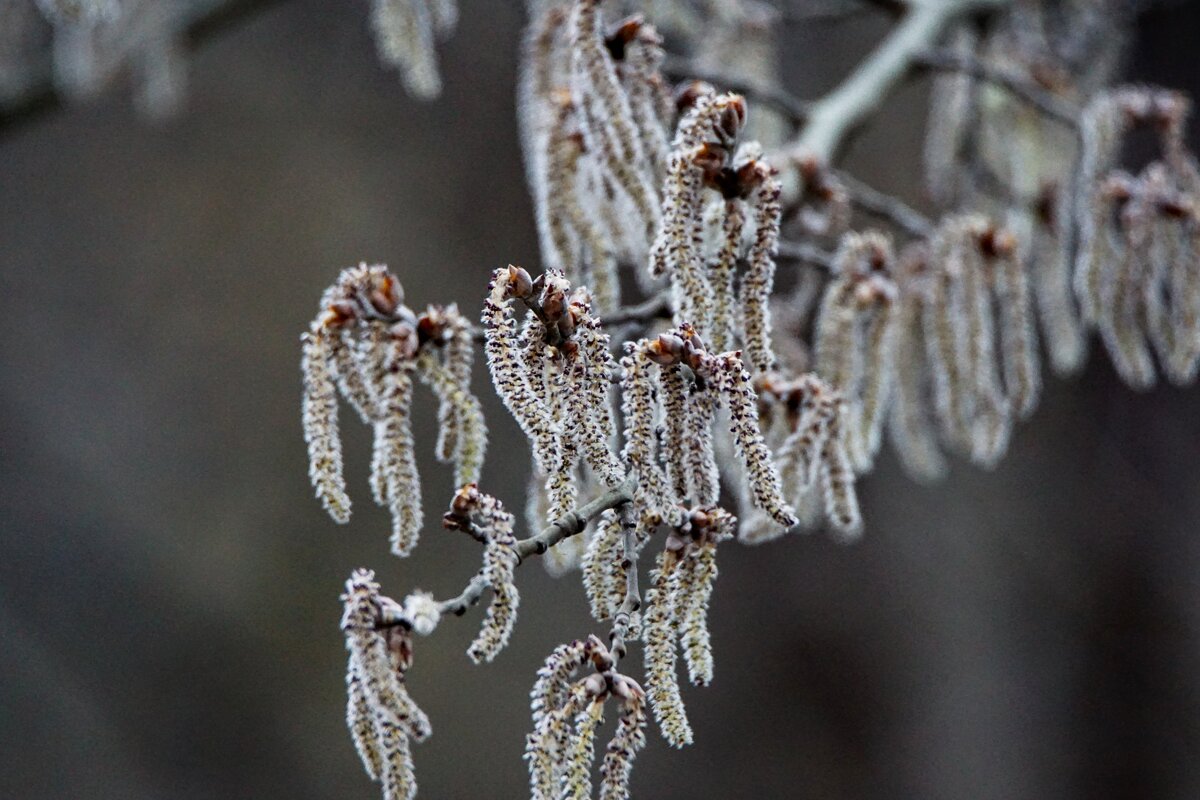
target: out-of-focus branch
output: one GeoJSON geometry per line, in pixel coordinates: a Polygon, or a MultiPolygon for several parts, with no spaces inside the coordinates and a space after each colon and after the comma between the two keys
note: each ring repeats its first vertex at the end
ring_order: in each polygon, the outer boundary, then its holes
{"type": "Polygon", "coordinates": [[[785,261],[808,264],[832,271],[834,264],[834,255],[812,244],[800,242],[781,241],[778,246],[777,259],[781,261],[785,261]]]}
{"type": "Polygon", "coordinates": [[[970,55],[957,53],[942,49],[930,49],[918,54],[912,64],[924,70],[961,72],[979,80],[1005,89],[1015,97],[1036,109],[1049,118],[1071,127],[1078,125],[1079,110],[1076,106],[1014,73],[996,68],[970,55]]]}
{"type": "MultiPolygon", "coordinates": [[[[280,4],[286,0],[218,0],[189,17],[183,16],[180,38],[186,52],[195,52],[208,43],[272,7],[280,4]]],[[[20,96],[0,106],[0,134],[8,133],[51,112],[61,109],[64,105],[64,99],[54,84],[51,75],[47,74],[32,82],[20,96]]]]}
{"type": "Polygon", "coordinates": [[[689,60],[676,57],[669,57],[662,68],[664,73],[674,81],[691,80],[700,80],[711,84],[717,88],[743,95],[752,103],[770,107],[783,114],[795,124],[802,124],[807,120],[811,104],[779,89],[756,85],[739,79],[734,76],[716,71],[702,69],[689,60]]]}
{"type": "Polygon", "coordinates": [[[880,191],[843,171],[838,171],[837,178],[842,182],[850,196],[851,203],[869,214],[888,220],[913,237],[923,238],[932,233],[934,225],[928,218],[896,197],[880,191]]]}
{"type": "Polygon", "coordinates": [[[832,163],[838,154],[848,134],[864,122],[883,102],[892,90],[910,71],[920,56],[934,46],[950,23],[966,14],[1008,4],[1012,0],[922,0],[912,4],[900,22],[891,33],[858,67],[846,80],[831,92],[809,106],[807,122],[794,145],[825,163],[832,163]]]}

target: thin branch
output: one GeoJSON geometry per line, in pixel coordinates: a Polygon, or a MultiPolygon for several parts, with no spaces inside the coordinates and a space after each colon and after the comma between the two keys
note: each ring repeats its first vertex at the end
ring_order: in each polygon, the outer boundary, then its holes
{"type": "Polygon", "coordinates": [[[582,532],[589,521],[605,511],[631,502],[634,483],[631,475],[620,488],[611,490],[580,507],[565,514],[552,522],[538,534],[518,541],[515,548],[521,562],[530,555],[544,553],[558,542],[582,532]]]}
{"type": "Polygon", "coordinates": [[[670,307],[666,294],[659,294],[639,304],[619,308],[608,314],[601,316],[601,321],[608,325],[616,325],[628,323],[646,323],[656,319],[670,317],[670,307]]]}
{"type": "MultiPolygon", "coordinates": [[[[556,519],[539,533],[516,542],[515,547],[519,564],[532,555],[545,553],[549,548],[561,541],[581,533],[590,521],[605,511],[617,507],[627,507],[632,500],[633,483],[632,475],[622,486],[606,493],[556,519]]],[[[459,595],[439,603],[441,614],[460,616],[469,608],[477,604],[488,587],[487,578],[480,572],[475,575],[459,595]]],[[[406,624],[403,620],[380,624],[376,627],[385,627],[396,624],[406,624]]],[[[633,580],[636,593],[636,575],[633,580]]]]}
{"type": "Polygon", "coordinates": [[[614,616],[612,630],[610,634],[610,652],[614,660],[614,666],[627,654],[626,642],[633,614],[641,608],[641,600],[638,577],[638,551],[636,537],[636,518],[632,504],[626,503],[619,510],[624,539],[624,557],[622,565],[626,576],[626,592],[622,604],[614,616]]]}
{"type": "Polygon", "coordinates": [[[976,79],[1005,89],[1015,97],[1039,111],[1047,117],[1073,128],[1078,127],[1079,110],[1075,105],[1038,86],[1015,73],[994,67],[968,54],[962,54],[943,49],[930,49],[918,54],[913,61],[913,66],[932,71],[948,71],[964,73],[976,79]]]}
{"type": "Polygon", "coordinates": [[[799,126],[808,120],[810,109],[812,104],[796,97],[781,89],[753,84],[731,75],[716,71],[702,69],[689,60],[676,57],[668,57],[663,67],[663,73],[674,81],[700,80],[711,84],[719,89],[735,92],[742,95],[752,102],[774,108],[799,126]]]}
{"type": "Polygon", "coordinates": [[[973,11],[1001,6],[1011,0],[924,0],[915,3],[889,35],[842,84],[824,97],[809,106],[807,122],[796,144],[825,164],[833,163],[848,133],[858,127],[880,105],[899,81],[906,76],[918,58],[936,43],[947,26],[956,19],[973,11]]]}
{"type": "Polygon", "coordinates": [[[844,171],[838,171],[837,176],[849,192],[851,203],[870,214],[889,220],[913,237],[926,238],[933,232],[934,226],[932,221],[897,197],[890,195],[872,187],[844,171]]]}
{"type": "Polygon", "coordinates": [[[834,255],[810,243],[781,241],[778,246],[777,260],[808,264],[822,268],[828,271],[832,271],[834,267],[834,255]]]}
{"type": "Polygon", "coordinates": [[[833,3],[827,7],[807,8],[803,10],[787,9],[782,12],[781,21],[784,25],[804,25],[816,23],[832,23],[841,22],[867,13],[882,12],[898,17],[904,10],[904,4],[898,0],[861,0],[857,2],[844,2],[840,4],[833,3]]]}

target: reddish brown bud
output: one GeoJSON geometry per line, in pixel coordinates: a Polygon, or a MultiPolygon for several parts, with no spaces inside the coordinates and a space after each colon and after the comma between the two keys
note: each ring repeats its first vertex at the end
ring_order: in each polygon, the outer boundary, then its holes
{"type": "Polygon", "coordinates": [[[646,355],[655,363],[666,366],[678,363],[683,353],[684,343],[679,337],[669,333],[663,333],[646,346],[646,355]]]}
{"type": "Polygon", "coordinates": [[[533,282],[528,272],[519,266],[509,265],[508,270],[508,283],[507,292],[510,297],[524,298],[526,299],[532,296],[533,292],[533,282]]]}

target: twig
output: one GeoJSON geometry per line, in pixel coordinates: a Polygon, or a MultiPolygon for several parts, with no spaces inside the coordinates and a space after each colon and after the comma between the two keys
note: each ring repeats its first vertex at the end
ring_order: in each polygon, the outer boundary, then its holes
{"type": "Polygon", "coordinates": [[[608,325],[616,325],[635,322],[640,323],[650,322],[655,319],[669,317],[670,307],[665,294],[659,294],[639,304],[619,308],[608,314],[601,316],[601,321],[608,325]]]}
{"type": "Polygon", "coordinates": [[[996,68],[968,54],[962,54],[943,49],[931,49],[920,53],[913,59],[913,65],[927,70],[961,72],[979,80],[1002,88],[1039,111],[1049,118],[1073,128],[1078,126],[1079,110],[1076,106],[1014,73],[996,68]]]}
{"type": "Polygon", "coordinates": [[[912,236],[920,238],[928,237],[935,227],[929,219],[897,197],[890,195],[872,187],[844,171],[838,171],[837,176],[849,192],[851,203],[871,214],[887,219],[912,236]]]}
{"type": "MultiPolygon", "coordinates": [[[[538,534],[516,542],[515,549],[519,564],[531,555],[544,553],[552,546],[583,531],[587,523],[608,509],[629,505],[632,499],[633,481],[632,475],[622,486],[597,497],[586,504],[565,514],[552,522],[538,534]]],[[[440,612],[444,615],[462,616],[468,608],[477,604],[488,587],[486,577],[481,573],[476,574],[458,596],[439,603],[440,612]]],[[[378,624],[380,628],[398,624],[407,624],[403,619],[378,624]]],[[[633,579],[636,594],[636,574],[633,579]]]]}
{"type": "Polygon", "coordinates": [[[626,653],[626,642],[633,614],[641,608],[641,601],[638,578],[638,551],[636,539],[636,521],[634,509],[631,504],[626,503],[620,507],[620,520],[624,536],[624,557],[622,565],[626,576],[626,592],[622,604],[614,616],[612,630],[610,634],[610,652],[614,660],[614,667],[626,653]]]}
{"type": "Polygon", "coordinates": [[[809,118],[810,103],[794,96],[783,90],[754,84],[724,73],[702,69],[689,60],[669,56],[663,67],[663,73],[673,80],[679,81],[691,79],[705,81],[720,89],[734,92],[742,95],[752,102],[771,107],[782,113],[797,125],[802,124],[809,118]]]}
{"type": "Polygon", "coordinates": [[[824,97],[809,106],[807,122],[797,142],[798,148],[811,154],[823,163],[829,164],[834,161],[848,133],[858,127],[883,101],[894,86],[908,73],[914,62],[936,42],[949,23],[963,15],[978,10],[1003,5],[1011,0],[923,0],[915,3],[887,38],[859,66],[843,83],[824,97]]]}
{"type": "Polygon", "coordinates": [[[786,10],[782,12],[781,22],[786,25],[804,25],[816,23],[840,22],[868,12],[882,12],[897,16],[903,12],[904,4],[898,0],[861,0],[854,2],[847,1],[840,4],[833,4],[828,7],[802,10],[786,10]]]}
{"type": "Polygon", "coordinates": [[[820,267],[828,271],[832,271],[834,266],[834,255],[810,243],[781,241],[778,246],[777,259],[783,261],[797,262],[804,263],[820,267]]]}
{"type": "Polygon", "coordinates": [[[560,541],[580,533],[589,521],[604,511],[631,502],[634,483],[631,475],[620,488],[611,490],[580,507],[565,514],[552,522],[538,534],[518,541],[515,548],[518,556],[521,561],[533,554],[542,554],[560,541]]]}

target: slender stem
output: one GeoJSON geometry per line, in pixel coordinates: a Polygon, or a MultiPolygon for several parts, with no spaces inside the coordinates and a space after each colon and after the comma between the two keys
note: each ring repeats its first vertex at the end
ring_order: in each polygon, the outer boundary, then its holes
{"type": "Polygon", "coordinates": [[[615,325],[634,322],[643,323],[656,319],[670,317],[670,307],[666,294],[659,294],[639,304],[619,308],[608,314],[601,316],[601,322],[610,325],[615,325]]]}
{"type": "Polygon", "coordinates": [[[1049,118],[1073,128],[1078,127],[1079,109],[1075,105],[1040,87],[1015,73],[994,67],[968,54],[962,54],[942,49],[930,49],[916,55],[913,62],[914,66],[933,71],[944,71],[961,72],[981,81],[1001,87],[1018,99],[1028,104],[1049,118]]]}
{"type": "Polygon", "coordinates": [[[589,521],[605,511],[631,502],[634,484],[633,477],[629,476],[621,487],[611,490],[580,507],[565,514],[552,522],[538,534],[518,541],[515,548],[520,561],[534,554],[542,554],[559,542],[583,531],[589,521]]]}
{"type": "Polygon", "coordinates": [[[733,92],[742,95],[752,102],[773,108],[796,124],[802,124],[808,119],[811,103],[800,99],[781,89],[759,85],[722,72],[703,69],[690,60],[670,56],[663,66],[663,72],[673,80],[700,80],[711,84],[719,89],[733,92]]]}
{"type": "Polygon", "coordinates": [[[778,244],[777,260],[788,261],[808,264],[822,268],[832,272],[834,264],[834,255],[814,245],[803,242],[793,242],[783,241],[778,244]]]}
{"type": "Polygon", "coordinates": [[[627,503],[620,508],[620,519],[624,536],[624,556],[622,567],[626,576],[626,592],[622,604],[614,616],[612,630],[610,634],[610,652],[614,660],[614,667],[627,654],[626,642],[633,614],[639,610],[641,606],[638,573],[638,553],[636,537],[636,517],[632,505],[627,503]]]}
{"type": "Polygon", "coordinates": [[[887,219],[912,236],[920,238],[926,237],[932,233],[934,225],[928,218],[898,198],[880,191],[843,171],[839,171],[837,176],[849,192],[851,203],[871,214],[887,219]]]}
{"type": "MultiPolygon", "coordinates": [[[[621,487],[609,491],[553,521],[538,534],[517,541],[515,548],[520,564],[531,555],[544,553],[555,544],[583,531],[587,523],[608,509],[619,507],[629,507],[632,497],[634,482],[631,476],[621,487]]],[[[439,602],[441,614],[461,616],[469,608],[478,603],[489,585],[483,573],[477,573],[458,596],[439,602]]],[[[391,624],[404,624],[403,619],[381,624],[376,627],[386,627],[391,624]]],[[[634,574],[634,590],[636,593],[636,574],[634,574]]]]}

